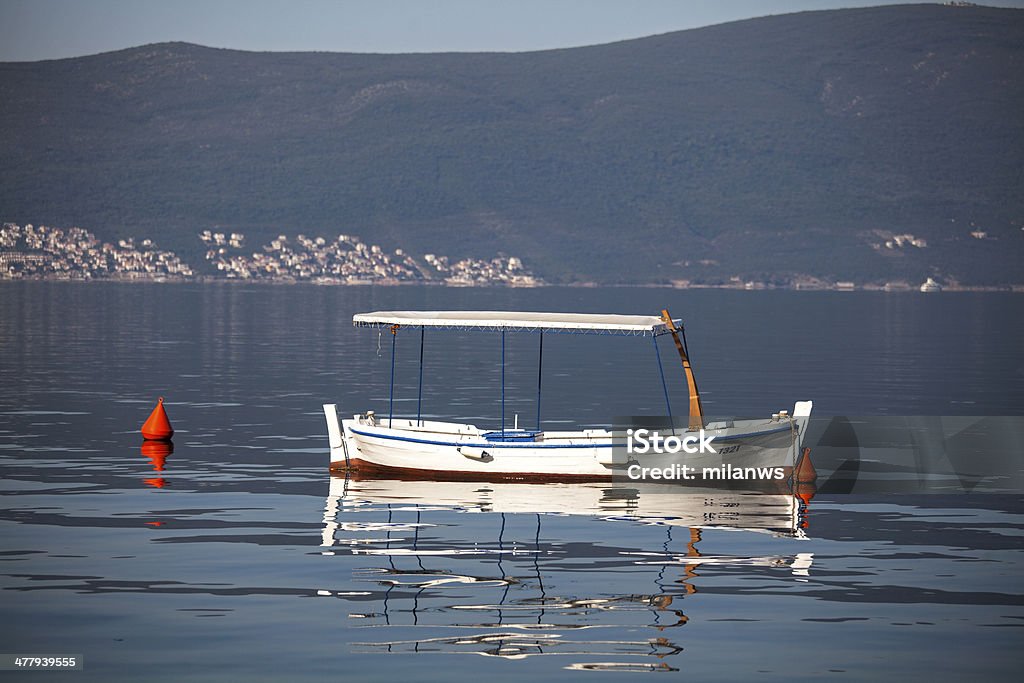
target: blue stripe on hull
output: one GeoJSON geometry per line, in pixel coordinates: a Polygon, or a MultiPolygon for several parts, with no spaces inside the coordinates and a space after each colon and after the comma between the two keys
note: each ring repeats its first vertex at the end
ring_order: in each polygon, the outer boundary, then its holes
{"type": "MultiPolygon", "coordinates": [[[[564,449],[571,448],[613,448],[616,444],[611,443],[581,444],[546,444],[528,443],[486,442],[474,443],[441,441],[383,434],[361,431],[354,428],[349,428],[351,432],[361,436],[429,445],[456,447],[469,447],[495,449],[500,448],[564,449]]],[[[768,435],[792,430],[787,426],[771,430],[738,435],[714,436],[715,441],[727,441],[768,435]]],[[[621,443],[617,445],[625,446],[621,443]]]]}

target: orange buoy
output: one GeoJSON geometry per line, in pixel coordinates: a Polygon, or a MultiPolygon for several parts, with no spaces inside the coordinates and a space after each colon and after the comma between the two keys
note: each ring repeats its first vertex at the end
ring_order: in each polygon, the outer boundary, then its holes
{"type": "Polygon", "coordinates": [[[144,438],[148,440],[161,441],[166,441],[170,440],[174,432],[163,405],[164,399],[160,397],[158,403],[149,416],[141,428],[141,432],[144,438]]]}
{"type": "Polygon", "coordinates": [[[796,468],[795,475],[795,481],[798,483],[810,483],[815,482],[817,478],[817,474],[810,457],[811,448],[804,448],[796,468]]]}

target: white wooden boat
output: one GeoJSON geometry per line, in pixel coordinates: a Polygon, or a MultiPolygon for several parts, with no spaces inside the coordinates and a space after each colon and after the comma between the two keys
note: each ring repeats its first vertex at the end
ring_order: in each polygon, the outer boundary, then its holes
{"type": "Polygon", "coordinates": [[[387,417],[368,410],[340,420],[336,404],[324,404],[330,445],[330,468],[391,476],[493,480],[602,480],[617,476],[634,479],[683,481],[686,467],[701,477],[699,484],[707,485],[706,472],[717,469],[721,480],[750,484],[754,478],[777,484],[787,483],[796,465],[812,403],[797,401],[792,412],[782,411],[761,419],[706,422],[680,322],[665,311],[659,316],[487,311],[386,311],[354,315],[354,325],[392,332],[391,394],[387,417]],[[633,430],[591,429],[560,431],[542,429],[539,410],[543,372],[543,341],[545,333],[622,335],[652,338],[665,392],[667,428],[660,431],[676,440],[660,453],[628,451],[633,430]],[[482,331],[501,335],[502,414],[499,428],[481,428],[477,425],[421,419],[423,341],[425,328],[482,331]],[[513,333],[535,333],[539,338],[538,415],[536,429],[509,428],[504,415],[505,335],[513,333]],[[393,403],[395,338],[401,329],[420,331],[420,387],[416,418],[394,416],[393,403]],[[681,359],[689,390],[689,419],[685,426],[673,419],[657,339],[669,334],[681,359]]]}

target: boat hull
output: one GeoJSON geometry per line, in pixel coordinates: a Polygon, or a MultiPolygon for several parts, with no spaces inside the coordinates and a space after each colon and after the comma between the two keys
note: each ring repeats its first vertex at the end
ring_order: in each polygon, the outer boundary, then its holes
{"type": "MultiPolygon", "coordinates": [[[[700,474],[706,468],[780,468],[782,484],[789,479],[797,460],[810,409],[804,409],[796,408],[793,419],[737,421],[719,426],[709,425],[706,434],[713,437],[717,452],[626,455],[624,435],[602,429],[529,433],[506,432],[504,436],[485,432],[469,424],[401,419],[379,421],[372,415],[355,415],[349,419],[339,419],[334,404],[324,405],[331,442],[331,470],[350,470],[366,474],[413,478],[497,481],[579,481],[635,478],[641,471],[629,467],[637,464],[649,470],[671,471],[685,466],[700,474]]],[[[661,478],[646,476],[647,481],[661,478]]]]}

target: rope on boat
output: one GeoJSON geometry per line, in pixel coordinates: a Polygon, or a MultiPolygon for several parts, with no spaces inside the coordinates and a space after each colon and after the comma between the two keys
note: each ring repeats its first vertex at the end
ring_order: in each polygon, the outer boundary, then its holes
{"type": "Polygon", "coordinates": [[[671,430],[674,435],[674,424],[667,385],[658,345],[656,336],[652,336],[652,340],[655,348],[659,371],[663,388],[664,396],[671,430]]]}
{"type": "Polygon", "coordinates": [[[422,393],[423,383],[423,371],[424,347],[425,327],[421,326],[420,350],[419,363],[419,380],[417,404],[417,425],[422,427],[421,414],[422,393]]]}
{"type": "Polygon", "coordinates": [[[393,410],[394,380],[395,372],[395,355],[397,335],[397,325],[392,328],[392,331],[391,370],[391,374],[389,394],[389,418],[388,427],[392,428],[393,410]]]}
{"type": "Polygon", "coordinates": [[[539,348],[538,371],[537,396],[537,413],[536,428],[539,432],[541,429],[541,387],[542,375],[543,353],[543,342],[544,338],[542,329],[540,333],[539,348]]]}

